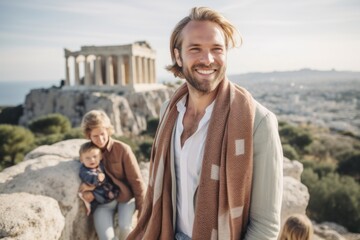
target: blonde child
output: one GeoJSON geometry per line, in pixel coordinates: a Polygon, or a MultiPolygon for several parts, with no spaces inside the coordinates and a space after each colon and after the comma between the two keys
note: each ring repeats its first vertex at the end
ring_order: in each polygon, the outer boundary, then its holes
{"type": "MultiPolygon", "coordinates": [[[[145,195],[145,185],[143,181],[137,161],[130,147],[125,143],[112,139],[111,136],[114,132],[113,127],[109,118],[105,112],[100,110],[92,110],[84,115],[82,122],[82,128],[85,136],[94,144],[101,149],[103,158],[104,172],[119,189],[119,194],[113,201],[104,204],[98,205],[93,214],[95,229],[100,240],[116,239],[114,229],[114,213],[118,212],[118,223],[121,235],[120,239],[125,239],[131,230],[132,219],[135,209],[141,212],[145,195]]],[[[87,187],[83,183],[80,188],[80,192],[85,192],[87,187]]]]}
{"type": "Polygon", "coordinates": [[[294,214],[287,219],[283,227],[279,240],[311,240],[313,235],[313,227],[311,222],[307,216],[299,214],[294,214]]]}
{"type": "Polygon", "coordinates": [[[82,144],[79,151],[81,165],[79,173],[79,176],[83,183],[87,184],[89,188],[89,191],[82,191],[79,195],[82,200],[83,198],[87,211],[87,215],[94,211],[99,204],[109,203],[117,197],[119,192],[118,188],[105,173],[104,166],[102,162],[102,154],[100,149],[96,145],[91,142],[87,142],[82,144]]]}

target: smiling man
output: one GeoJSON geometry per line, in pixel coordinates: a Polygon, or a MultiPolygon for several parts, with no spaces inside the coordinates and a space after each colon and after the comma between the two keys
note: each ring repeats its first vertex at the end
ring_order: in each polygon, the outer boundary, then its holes
{"type": "Polygon", "coordinates": [[[196,7],[191,10],[190,14],[179,22],[171,35],[170,46],[173,64],[167,68],[176,76],[187,80],[164,105],[161,112],[161,119],[152,152],[149,184],[142,214],[136,227],[129,239],[256,239],[277,239],[280,228],[280,216],[282,196],[282,165],[283,157],[275,115],[253,99],[249,92],[229,81],[226,76],[227,54],[229,48],[237,45],[237,29],[219,13],[211,9],[203,7],[196,7]]]}

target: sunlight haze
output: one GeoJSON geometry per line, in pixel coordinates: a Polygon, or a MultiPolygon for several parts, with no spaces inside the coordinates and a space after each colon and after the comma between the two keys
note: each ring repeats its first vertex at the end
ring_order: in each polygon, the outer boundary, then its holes
{"type": "MultiPolygon", "coordinates": [[[[172,79],[172,75],[164,70],[164,66],[170,64],[169,39],[172,30],[178,21],[187,15],[191,7],[195,6],[193,1],[186,0],[178,1],[136,1],[124,0],[84,1],[72,0],[54,1],[36,0],[30,1],[22,0],[0,1],[0,81],[26,81],[63,79],[65,75],[65,67],[64,48],[74,51],[80,50],[81,46],[92,45],[99,46],[128,44],[137,41],[146,41],[157,51],[157,80],[172,79]]],[[[259,0],[234,1],[196,1],[196,6],[207,6],[217,10],[223,14],[237,27],[243,38],[243,44],[240,48],[230,50],[228,57],[228,74],[253,72],[297,70],[303,68],[310,68],[320,70],[339,70],[360,71],[360,0],[311,0],[297,1],[275,0],[271,1],[259,0]]]]}

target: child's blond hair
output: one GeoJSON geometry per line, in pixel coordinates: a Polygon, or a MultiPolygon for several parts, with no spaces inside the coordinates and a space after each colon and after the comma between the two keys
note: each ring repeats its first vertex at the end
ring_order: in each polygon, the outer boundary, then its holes
{"type": "Polygon", "coordinates": [[[82,120],[81,126],[84,134],[86,138],[90,139],[90,135],[92,130],[96,128],[101,127],[106,128],[110,137],[114,132],[114,128],[109,118],[105,112],[101,110],[91,110],[85,114],[82,120]]]}
{"type": "Polygon", "coordinates": [[[86,142],[81,145],[79,151],[80,160],[82,163],[82,161],[81,157],[83,153],[90,151],[94,149],[99,151],[101,154],[101,149],[100,149],[94,144],[90,141],[88,142],[86,142]]]}
{"type": "Polygon", "coordinates": [[[283,227],[279,240],[308,240],[312,239],[313,232],[313,228],[312,224],[310,220],[307,216],[299,214],[294,214],[289,217],[286,221],[283,227]]]}

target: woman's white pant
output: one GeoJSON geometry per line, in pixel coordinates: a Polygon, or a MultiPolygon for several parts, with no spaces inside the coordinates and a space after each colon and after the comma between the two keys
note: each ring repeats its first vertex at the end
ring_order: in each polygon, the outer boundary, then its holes
{"type": "Polygon", "coordinates": [[[132,218],[135,211],[135,202],[133,198],[129,202],[123,203],[119,203],[115,200],[111,202],[106,204],[102,204],[98,205],[93,215],[94,219],[94,223],[97,234],[100,240],[112,240],[121,239],[119,240],[125,239],[132,229],[132,218]],[[114,216],[116,209],[118,213],[118,223],[120,232],[120,236],[118,237],[115,236],[114,223],[114,216]]]}

